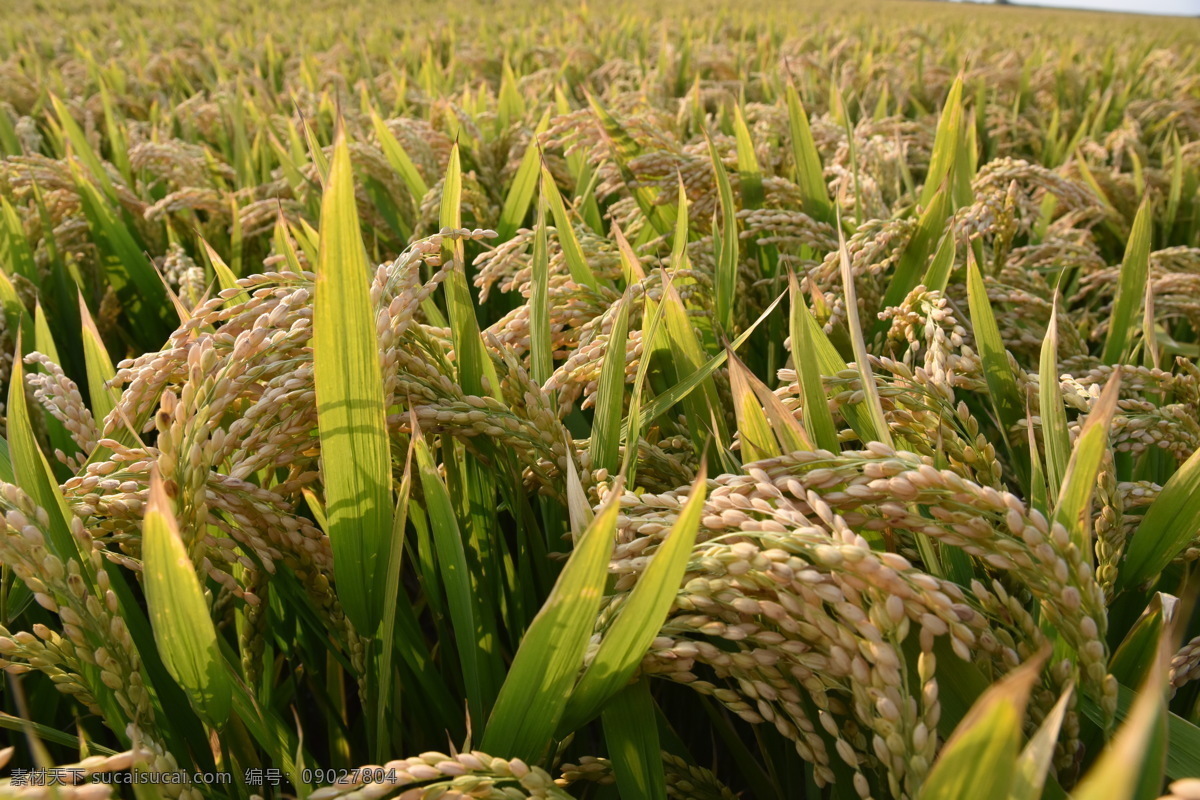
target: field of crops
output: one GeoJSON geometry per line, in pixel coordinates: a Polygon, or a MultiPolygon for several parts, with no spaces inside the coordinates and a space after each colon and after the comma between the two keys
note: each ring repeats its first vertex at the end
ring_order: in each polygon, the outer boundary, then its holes
{"type": "Polygon", "coordinates": [[[8,0],[0,26],[0,466],[0,798],[580,798],[640,800],[1008,800],[1200,798],[1200,76],[1200,21],[878,0],[555,4],[352,0],[8,0]]]}

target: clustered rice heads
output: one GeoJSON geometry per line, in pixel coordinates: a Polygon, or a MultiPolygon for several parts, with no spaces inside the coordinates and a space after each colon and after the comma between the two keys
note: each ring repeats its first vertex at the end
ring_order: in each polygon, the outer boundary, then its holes
{"type": "Polygon", "coordinates": [[[673,6],[668,24],[623,1],[567,12],[531,4],[415,8],[411,18],[375,1],[321,6],[269,0],[253,16],[188,0],[114,6],[20,0],[0,31],[0,384],[5,396],[0,471],[0,705],[11,740],[0,798],[107,798],[131,774],[138,798],[811,798],[1195,798],[1200,770],[1200,623],[1194,574],[1200,548],[1200,32],[1195,22],[859,2],[844,8],[673,6]]]}

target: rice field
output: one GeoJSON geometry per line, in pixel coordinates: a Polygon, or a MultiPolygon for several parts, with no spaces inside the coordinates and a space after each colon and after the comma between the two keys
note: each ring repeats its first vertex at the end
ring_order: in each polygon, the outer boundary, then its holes
{"type": "Polygon", "coordinates": [[[896,0],[543,4],[268,0],[226,5],[188,0],[11,0],[0,23],[0,638],[0,798],[427,799],[746,800],[1137,800],[1200,795],[1200,21],[896,0]]]}

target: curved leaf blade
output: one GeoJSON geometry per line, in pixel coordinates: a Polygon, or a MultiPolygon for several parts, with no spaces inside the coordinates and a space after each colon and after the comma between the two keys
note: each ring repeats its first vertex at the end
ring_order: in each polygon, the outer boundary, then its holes
{"type": "Polygon", "coordinates": [[[219,727],[228,720],[232,699],[232,689],[220,651],[216,633],[199,579],[179,533],[172,508],[161,478],[155,470],[151,477],[150,493],[143,524],[143,573],[147,606],[157,648],[168,671],[184,690],[196,711],[208,724],[219,727]]]}

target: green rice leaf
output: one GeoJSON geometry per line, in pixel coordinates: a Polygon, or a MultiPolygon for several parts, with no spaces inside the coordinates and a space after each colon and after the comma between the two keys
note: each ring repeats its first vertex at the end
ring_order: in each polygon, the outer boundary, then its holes
{"type": "Polygon", "coordinates": [[[632,193],[644,217],[661,236],[669,234],[675,218],[669,211],[669,207],[656,204],[656,192],[653,188],[638,184],[629,166],[629,161],[642,154],[642,149],[619,122],[595,96],[588,93],[588,101],[601,124],[611,144],[614,159],[624,181],[632,193]]]}
{"type": "Polygon", "coordinates": [[[644,678],[620,691],[606,706],[603,713],[603,723],[605,738],[613,764],[618,789],[622,800],[666,800],[667,793],[657,725],[654,721],[655,711],[647,680],[644,678]]]}
{"type": "Polygon", "coordinates": [[[311,158],[317,170],[322,187],[327,190],[330,179],[331,166],[317,137],[315,132],[309,123],[308,119],[302,117],[301,122],[311,158]]]}
{"type": "Polygon", "coordinates": [[[97,81],[105,122],[105,131],[107,135],[110,153],[114,164],[126,183],[130,186],[134,184],[132,167],[129,159],[124,122],[117,111],[111,91],[108,86],[108,82],[101,76],[97,76],[97,81]]]}
{"type": "Polygon", "coordinates": [[[539,200],[531,268],[532,272],[530,304],[530,327],[531,375],[538,384],[544,386],[553,373],[553,348],[550,321],[548,236],[545,200],[539,200]]]}
{"type": "Polygon", "coordinates": [[[288,232],[290,227],[281,213],[277,218],[273,233],[273,239],[276,252],[284,256],[287,271],[297,275],[303,274],[304,270],[299,259],[299,255],[288,232]]]}
{"type": "Polygon", "coordinates": [[[641,578],[620,607],[615,620],[602,637],[598,651],[574,690],[563,717],[562,734],[577,729],[593,718],[609,700],[627,684],[636,671],[654,639],[658,635],[677,596],[692,553],[707,492],[706,470],[702,464],[686,502],[666,538],[653,555],[641,578]]]}
{"type": "Polygon", "coordinates": [[[990,303],[979,267],[970,248],[968,248],[968,298],[971,323],[993,406],[1005,437],[1024,416],[1023,408],[1012,367],[990,303]]]}
{"type": "Polygon", "coordinates": [[[777,456],[782,453],[775,438],[771,425],[748,380],[755,377],[735,355],[729,354],[728,366],[732,399],[738,430],[742,462],[747,463],[777,456]]]}
{"type": "Polygon", "coordinates": [[[948,284],[953,268],[956,251],[956,245],[953,230],[948,230],[942,237],[936,252],[922,281],[927,289],[944,292],[948,284]]]}
{"type": "MultiPolygon", "coordinates": [[[[849,368],[830,338],[814,315],[805,307],[798,317],[805,325],[804,352],[815,361],[818,377],[816,385],[820,386],[819,376],[828,375],[835,375],[849,368]]],[[[841,412],[852,429],[864,443],[877,439],[874,417],[860,402],[847,404],[841,408],[841,412]]],[[[822,300],[821,292],[814,292],[813,297],[814,305],[822,300]]]]}
{"type": "Polygon", "coordinates": [[[552,212],[559,242],[572,278],[577,284],[598,289],[599,283],[587,262],[560,194],[552,176],[546,166],[542,164],[541,173],[541,190],[542,196],[552,212]]]}
{"type": "Polygon", "coordinates": [[[860,321],[851,262],[844,236],[839,225],[839,255],[847,318],[847,326],[849,330],[857,368],[860,374],[865,399],[863,403],[870,418],[872,431],[871,440],[882,442],[889,446],[893,445],[890,430],[884,414],[875,379],[870,364],[862,327],[860,321]]]}
{"type": "Polygon", "coordinates": [[[473,719],[485,719],[486,695],[485,661],[495,641],[485,636],[477,604],[483,600],[475,594],[463,537],[449,492],[439,473],[428,445],[417,428],[414,432],[414,445],[419,476],[437,558],[437,566],[444,589],[459,662],[462,668],[469,710],[473,719]]]}
{"type": "MultiPolygon", "coordinates": [[[[34,318],[35,342],[35,350],[48,357],[50,361],[61,366],[62,362],[41,302],[35,301],[34,318]]],[[[61,420],[48,413],[43,418],[49,443],[52,449],[70,455],[76,454],[79,449],[74,439],[61,420]]],[[[38,372],[45,372],[40,365],[36,367],[38,372]]]]}
{"type": "Polygon", "coordinates": [[[127,311],[136,324],[140,340],[149,348],[159,348],[170,330],[167,310],[171,307],[165,286],[132,231],[121,217],[119,211],[97,187],[81,173],[77,165],[72,162],[71,169],[84,213],[97,241],[108,280],[127,306],[127,311]]]}
{"type": "Polygon", "coordinates": [[[621,420],[625,396],[626,344],[632,296],[628,289],[619,302],[603,359],[595,401],[595,414],[589,446],[592,468],[602,468],[608,470],[610,475],[616,474],[620,466],[620,456],[619,452],[621,420]]]}
{"type": "Polygon", "coordinates": [[[566,458],[566,488],[569,523],[572,540],[577,544],[580,537],[591,525],[595,516],[586,491],[583,487],[580,480],[574,457],[566,458]]]}
{"type": "Polygon", "coordinates": [[[952,186],[952,197],[959,208],[971,203],[971,182],[974,173],[970,168],[964,131],[964,113],[962,100],[963,82],[961,73],[955,80],[947,96],[938,124],[929,168],[920,197],[920,205],[928,209],[945,181],[952,186]]]}
{"type": "Polygon", "coordinates": [[[1103,363],[1115,364],[1123,361],[1126,357],[1127,346],[1132,342],[1131,329],[1137,322],[1145,294],[1149,267],[1149,257],[1153,234],[1152,204],[1147,196],[1142,202],[1136,215],[1131,233],[1127,242],[1111,316],[1102,354],[1103,363]]]}
{"type": "MultiPolygon", "coordinates": [[[[380,763],[390,750],[389,729],[386,718],[392,697],[393,664],[396,653],[397,616],[402,616],[408,624],[406,628],[414,628],[416,616],[410,600],[401,583],[404,550],[401,544],[404,538],[412,484],[412,468],[413,446],[410,438],[401,481],[397,493],[392,518],[391,545],[388,559],[382,601],[381,641],[380,645],[376,712],[374,721],[377,734],[375,757],[380,763]]],[[[415,637],[410,637],[403,648],[410,652],[409,658],[416,654],[415,637]]]]}
{"type": "Polygon", "coordinates": [[[40,286],[40,276],[30,244],[26,236],[22,222],[15,209],[6,197],[0,196],[0,263],[7,272],[20,275],[31,282],[35,287],[40,286]]]}
{"type": "Polygon", "coordinates": [[[761,208],[764,198],[762,173],[759,165],[752,138],[743,116],[740,105],[734,105],[734,126],[741,190],[744,209],[761,208]]]}
{"type": "Polygon", "coordinates": [[[65,139],[73,153],[83,164],[92,178],[100,187],[106,199],[115,202],[117,196],[115,188],[101,160],[92,147],[86,135],[73,118],[63,103],[55,94],[51,93],[50,100],[65,139]]]}
{"type": "Polygon", "coordinates": [[[821,370],[814,352],[813,329],[822,334],[806,305],[798,280],[793,272],[789,272],[789,291],[791,300],[790,323],[790,334],[794,366],[802,394],[805,428],[818,448],[834,453],[840,452],[840,445],[821,377],[821,370]]]}
{"type": "Polygon", "coordinates": [[[1128,543],[1125,559],[1120,568],[1116,585],[1119,590],[1141,586],[1156,576],[1194,539],[1200,527],[1200,449],[1190,456],[1168,480],[1159,494],[1151,504],[1128,543]]]}
{"type": "Polygon", "coordinates": [[[1177,131],[1173,131],[1171,139],[1172,149],[1170,183],[1167,195],[1167,205],[1162,223],[1162,229],[1169,236],[1175,226],[1178,215],[1183,189],[1183,157],[1181,141],[1177,131]]]}
{"type": "Polygon", "coordinates": [[[941,751],[921,789],[919,800],[1008,800],[1019,755],[1022,723],[1030,693],[1037,681],[1040,670],[1048,654],[1044,652],[1015,669],[985,691],[959,723],[941,751]]]}
{"type": "Polygon", "coordinates": [[[1034,800],[1043,796],[1043,791],[1052,763],[1056,744],[1074,689],[1069,683],[1055,704],[1026,744],[1017,758],[1008,800],[1034,800]]]}
{"type": "Polygon", "coordinates": [[[729,332],[733,331],[734,296],[736,291],[739,247],[736,207],[728,174],[716,151],[714,143],[706,131],[710,157],[719,192],[721,220],[720,246],[717,250],[717,261],[714,287],[717,321],[722,331],[729,332]]]}
{"type": "Polygon", "coordinates": [[[796,171],[796,181],[801,191],[802,210],[811,217],[833,225],[836,220],[824,176],[820,155],[812,135],[808,117],[793,83],[789,80],[785,90],[785,95],[789,118],[789,128],[793,158],[796,171]]]}
{"type": "Polygon", "coordinates": [[[227,303],[236,305],[248,302],[250,298],[248,293],[237,284],[237,277],[224,260],[211,246],[207,241],[202,239],[203,246],[217,279],[221,290],[237,290],[237,292],[227,303]]]}
{"type": "Polygon", "coordinates": [[[487,752],[501,752],[530,761],[540,760],[549,745],[568,702],[575,679],[581,667],[603,595],[614,539],[621,491],[614,491],[579,540],[544,604],[526,632],[489,718],[481,746],[487,752]]]}
{"type": "Polygon", "coordinates": [[[504,131],[515,121],[523,119],[525,115],[525,101],[517,87],[517,80],[510,63],[505,59],[502,69],[502,76],[497,105],[499,131],[504,131]]]}
{"type": "MultiPolygon", "coordinates": [[[[19,733],[30,731],[39,738],[68,747],[80,747],[81,741],[79,734],[70,734],[43,724],[11,715],[0,710],[0,728],[9,730],[19,733]]],[[[116,751],[110,748],[89,740],[84,742],[87,751],[106,756],[116,755],[116,751]]]]}
{"type": "Polygon", "coordinates": [[[384,155],[390,165],[401,178],[409,190],[414,203],[419,205],[429,191],[428,186],[406,151],[377,112],[371,109],[372,124],[384,155]]]}
{"type": "Polygon", "coordinates": [[[509,188],[497,227],[498,241],[505,242],[512,238],[525,218],[538,185],[541,169],[541,160],[537,136],[548,127],[550,116],[549,108],[543,114],[525,151],[512,183],[509,188]]]}
{"type": "Polygon", "coordinates": [[[1161,368],[1161,351],[1158,341],[1156,326],[1154,289],[1152,282],[1147,281],[1142,320],[1142,365],[1155,369],[1161,368]]]}
{"type": "MultiPolygon", "coordinates": [[[[790,453],[799,450],[813,450],[814,446],[804,427],[771,389],[760,379],[731,351],[728,356],[731,383],[734,387],[735,415],[744,413],[749,417],[761,416],[761,423],[765,428],[765,433],[757,433],[756,439],[765,443],[766,448],[753,448],[776,454],[790,453]]],[[[742,417],[738,415],[739,429],[743,436],[743,449],[745,446],[745,433],[741,421],[742,417]]],[[[758,460],[743,450],[743,461],[758,460]]],[[[751,421],[751,427],[755,429],[760,423],[751,421]]]]}
{"type": "Polygon", "coordinates": [[[15,286],[7,274],[0,269],[0,305],[3,309],[7,330],[19,332],[21,340],[27,343],[35,341],[34,321],[18,294],[15,286]]]}
{"type": "MultiPolygon", "coordinates": [[[[1200,775],[1200,727],[1173,713],[1167,713],[1167,732],[1166,774],[1172,780],[1200,775]]],[[[1138,695],[1134,690],[1122,684],[1118,684],[1118,699],[1115,717],[1117,721],[1124,721],[1129,715],[1138,695]]],[[[1079,706],[1088,719],[1100,727],[1110,724],[1111,719],[1106,719],[1103,710],[1085,694],[1080,694],[1079,706]]]]}
{"type": "Polygon", "coordinates": [[[12,120],[7,112],[0,113],[0,155],[21,155],[23,152],[23,148],[18,137],[14,126],[12,120]]]}
{"type": "MultiPolygon", "coordinates": [[[[648,425],[677,403],[683,400],[715,372],[725,361],[729,352],[736,352],[764,320],[768,318],[785,296],[781,293],[741,335],[730,344],[728,349],[712,357],[699,368],[639,409],[638,421],[641,426],[648,425]]],[[[634,430],[629,421],[633,416],[631,411],[623,427],[623,440],[630,442],[630,432],[634,430]]],[[[635,381],[635,397],[639,385],[635,381]]]]}
{"type": "MultiPolygon", "coordinates": [[[[951,210],[950,193],[944,188],[935,194],[931,202],[919,218],[916,231],[909,242],[889,281],[880,308],[888,308],[900,305],[910,291],[916,287],[925,271],[930,254],[941,237],[946,226],[946,220],[951,210]]],[[[889,322],[879,319],[874,327],[876,336],[886,332],[889,322]]]]}
{"type": "Polygon", "coordinates": [[[15,478],[8,443],[6,439],[0,436],[0,480],[9,483],[15,483],[15,478]]]}
{"type": "MultiPolygon", "coordinates": [[[[698,373],[706,360],[704,347],[692,324],[687,310],[673,281],[667,281],[664,270],[661,303],[665,307],[663,332],[669,344],[671,359],[667,370],[678,383],[698,373]]],[[[704,375],[699,382],[700,393],[688,393],[682,399],[694,447],[702,449],[706,440],[712,437],[717,447],[724,447],[729,438],[715,382],[711,375],[704,375]]],[[[680,183],[678,195],[678,210],[674,244],[671,259],[671,269],[673,274],[690,267],[687,256],[688,226],[688,205],[684,188],[680,183]]],[[[652,314],[657,305],[646,296],[646,310],[652,314]]]]}
{"type": "Polygon", "coordinates": [[[173,510],[160,476],[155,471],[151,477],[150,493],[143,525],[143,575],[147,607],[157,648],[168,671],[185,691],[195,710],[209,725],[220,728],[229,718],[232,690],[204,593],[177,527],[173,510]]]}
{"type": "Polygon", "coordinates": [[[1170,654],[1165,636],[1157,648],[1148,676],[1141,686],[1129,712],[1112,740],[1072,792],[1072,800],[1108,800],[1112,798],[1128,798],[1139,800],[1158,796],[1166,764],[1167,709],[1165,701],[1166,677],[1170,654]]]}
{"type": "MultiPolygon", "coordinates": [[[[1113,229],[1112,217],[1119,217],[1120,215],[1108,195],[1100,185],[1095,177],[1082,153],[1075,151],[1076,155],[1073,163],[1079,171],[1080,175],[1090,188],[1108,213],[1109,218],[1105,221],[1109,228],[1113,229]]],[[[1069,150],[1075,150],[1072,145],[1069,150]]]]}
{"type": "Polygon", "coordinates": [[[1121,380],[1120,371],[1116,370],[1109,379],[1084,424],[1073,449],[1059,493],[1054,519],[1066,527],[1080,552],[1090,552],[1091,548],[1088,511],[1101,465],[1108,448],[1108,434],[1118,399],[1121,380]]]}
{"type": "MultiPolygon", "coordinates": [[[[657,342],[666,304],[658,303],[656,308],[649,304],[644,305],[642,333],[643,351],[630,395],[628,409],[622,428],[621,438],[625,443],[625,453],[622,463],[622,472],[631,485],[635,479],[638,451],[644,417],[641,405],[642,393],[648,374],[655,342],[657,342]]],[[[628,286],[641,281],[644,289],[645,274],[639,261],[618,225],[614,224],[612,230],[620,254],[623,272],[628,286]]],[[[673,278],[672,272],[665,275],[667,281],[673,278]]],[[[664,405],[663,410],[669,407],[664,405]]]]}
{"type": "Polygon", "coordinates": [[[319,262],[319,256],[320,236],[319,231],[313,229],[306,220],[301,219],[298,225],[288,222],[288,228],[297,244],[304,253],[310,264],[319,262]]]}
{"type": "Polygon", "coordinates": [[[35,440],[26,398],[23,360],[20,356],[22,339],[18,335],[17,354],[13,357],[7,408],[7,436],[15,483],[49,516],[46,531],[48,548],[64,562],[73,561],[78,564],[87,582],[94,587],[94,578],[90,562],[82,558],[78,543],[69,526],[69,522],[74,516],[67,504],[49,463],[35,440]]]}
{"type": "Polygon", "coordinates": [[[38,352],[49,357],[52,362],[62,365],[53,335],[50,330],[45,311],[40,301],[35,301],[34,314],[35,345],[34,349],[38,352]]]}
{"type": "MultiPolygon", "coordinates": [[[[446,302],[455,349],[459,382],[466,393],[471,395],[499,397],[500,387],[495,367],[484,346],[476,314],[476,304],[470,292],[466,277],[464,248],[461,239],[455,239],[452,246],[453,268],[448,270],[443,283],[446,294],[446,302]]],[[[443,228],[461,228],[462,171],[458,144],[452,148],[443,187],[440,222],[443,228]]]]}
{"type": "Polygon", "coordinates": [[[1109,659],[1109,672],[1122,684],[1128,686],[1139,686],[1151,677],[1150,672],[1156,668],[1157,652],[1164,632],[1171,621],[1178,602],[1177,598],[1155,591],[1150,602],[1109,659]]]}
{"type": "Polygon", "coordinates": [[[1061,390],[1058,366],[1058,335],[1057,331],[1058,297],[1056,293],[1039,360],[1039,407],[1048,481],[1052,501],[1056,501],[1059,488],[1063,485],[1071,453],[1070,438],[1061,390]]]}
{"type": "MultiPolygon", "coordinates": [[[[231,197],[229,201],[232,220],[230,231],[230,254],[229,265],[235,276],[243,276],[244,231],[242,226],[240,211],[236,197],[231,197]]],[[[309,263],[317,263],[313,261],[309,263]]]]}
{"type": "Polygon", "coordinates": [[[338,594],[351,621],[363,635],[373,635],[378,629],[392,522],[390,447],[386,423],[375,319],[369,291],[369,275],[359,227],[349,152],[344,136],[339,133],[322,206],[319,263],[314,291],[313,355],[318,424],[322,449],[322,473],[338,594]]]}

